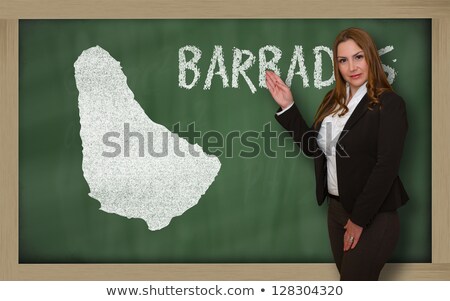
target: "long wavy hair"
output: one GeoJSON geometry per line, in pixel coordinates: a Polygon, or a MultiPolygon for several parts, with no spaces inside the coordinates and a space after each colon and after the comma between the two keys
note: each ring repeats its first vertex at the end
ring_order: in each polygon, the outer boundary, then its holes
{"type": "Polygon", "coordinates": [[[392,88],[388,81],[385,73],[382,67],[381,61],[375,43],[369,34],[363,30],[358,28],[348,28],[339,33],[334,42],[333,49],[334,74],[336,82],[335,87],[326,94],[315,116],[314,127],[317,127],[320,122],[327,116],[339,112],[339,116],[345,115],[348,111],[346,104],[346,82],[339,71],[337,56],[337,49],[339,44],[351,39],[363,50],[365,59],[368,65],[368,73],[367,94],[370,101],[369,105],[369,109],[373,109],[374,106],[381,105],[378,98],[384,91],[392,91],[392,88]]]}

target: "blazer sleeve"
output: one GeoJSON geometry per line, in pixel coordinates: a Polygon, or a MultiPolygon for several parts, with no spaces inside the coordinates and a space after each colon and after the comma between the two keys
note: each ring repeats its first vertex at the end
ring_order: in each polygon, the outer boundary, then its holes
{"type": "Polygon", "coordinates": [[[377,140],[377,161],[364,187],[362,192],[356,199],[350,219],[355,223],[363,227],[365,227],[376,214],[387,196],[395,179],[398,175],[400,163],[401,159],[408,126],[405,102],[401,97],[394,93],[387,93],[385,96],[380,98],[382,105],[379,116],[379,128],[377,140]]]}
{"type": "MultiPolygon", "coordinates": [[[[275,114],[275,118],[286,130],[290,132],[292,136],[294,141],[300,148],[306,156],[311,157],[317,157],[322,153],[320,149],[317,144],[317,140],[316,140],[318,132],[307,125],[299,110],[294,102],[294,105],[282,114],[279,115],[275,114]]],[[[278,111],[281,111],[281,107],[278,111]]]]}

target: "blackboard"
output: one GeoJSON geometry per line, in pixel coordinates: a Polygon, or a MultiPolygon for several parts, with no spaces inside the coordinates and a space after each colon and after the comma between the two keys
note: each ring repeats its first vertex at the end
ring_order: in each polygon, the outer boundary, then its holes
{"type": "MultiPolygon", "coordinates": [[[[128,263],[253,262],[333,262],[326,227],[326,208],[317,206],[314,193],[313,161],[301,155],[286,158],[285,153],[293,153],[291,143],[273,117],[277,108],[266,89],[258,86],[260,50],[272,45],[283,53],[277,64],[285,80],[295,50],[301,45],[309,87],[299,75],[293,75],[291,87],[295,98],[306,119],[311,122],[318,105],[331,86],[319,88],[314,81],[316,58],[314,50],[322,46],[330,48],[337,33],[346,27],[361,27],[372,35],[379,49],[383,49],[382,62],[396,71],[392,88],[406,100],[410,126],[400,173],[411,200],[401,211],[401,238],[391,262],[431,262],[431,20],[346,20],[21,20],[19,26],[19,262],[24,263],[128,263]],[[249,150],[248,146],[237,143],[225,146],[223,155],[218,156],[222,166],[214,181],[196,205],[171,221],[170,225],[158,231],[149,231],[143,219],[130,219],[101,211],[99,202],[89,197],[89,187],[83,175],[77,88],[74,75],[74,63],[83,51],[97,45],[104,49],[119,62],[136,100],[152,120],[183,136],[190,123],[200,132],[217,131],[225,137],[230,133],[263,132],[267,127],[279,134],[285,143],[271,143],[269,151],[261,138],[254,140],[260,147],[259,154],[248,159],[238,155],[249,150]],[[189,89],[180,87],[179,51],[188,44],[200,49],[203,54],[197,65],[201,73],[197,85],[189,89]],[[246,73],[256,89],[254,93],[241,75],[237,87],[233,87],[231,75],[235,49],[249,51],[257,58],[246,73]],[[221,47],[230,86],[224,87],[224,79],[214,74],[209,88],[204,86],[214,49],[221,47]]],[[[322,50],[322,80],[330,79],[331,62],[322,50]]],[[[201,140],[186,136],[188,142],[202,144],[201,140]]],[[[190,82],[194,79],[188,69],[186,81],[190,82]]]]}

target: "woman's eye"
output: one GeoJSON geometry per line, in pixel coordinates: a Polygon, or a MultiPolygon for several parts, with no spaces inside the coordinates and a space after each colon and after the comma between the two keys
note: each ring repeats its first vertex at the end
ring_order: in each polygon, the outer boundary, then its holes
{"type": "Polygon", "coordinates": [[[359,55],[357,55],[356,58],[357,60],[361,60],[364,56],[361,54],[359,55]]]}
{"type": "Polygon", "coordinates": [[[343,63],[347,60],[345,59],[339,59],[338,61],[339,63],[343,63]]]}

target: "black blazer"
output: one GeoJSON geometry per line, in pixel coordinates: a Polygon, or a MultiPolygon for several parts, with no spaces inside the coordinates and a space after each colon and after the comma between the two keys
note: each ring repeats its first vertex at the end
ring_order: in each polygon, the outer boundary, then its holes
{"type": "MultiPolygon", "coordinates": [[[[340,201],[345,209],[351,214],[350,219],[355,223],[363,227],[367,227],[378,212],[393,211],[407,202],[409,198],[398,175],[399,167],[408,126],[405,104],[402,98],[393,92],[385,92],[379,98],[381,106],[377,105],[370,109],[368,108],[369,100],[367,94],[362,98],[345,125],[336,146],[336,158],[337,178],[340,201]]],[[[320,126],[313,128],[308,127],[295,104],[290,109],[275,118],[285,129],[291,132],[294,140],[300,147],[304,154],[314,158],[316,183],[316,193],[317,200],[320,206],[328,194],[327,183],[327,167],[325,154],[321,151],[317,144],[317,137],[320,126]]]]}

